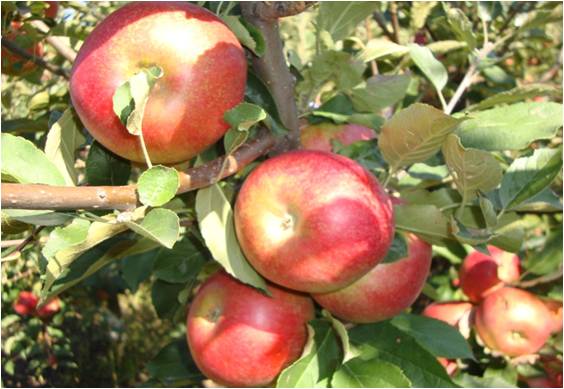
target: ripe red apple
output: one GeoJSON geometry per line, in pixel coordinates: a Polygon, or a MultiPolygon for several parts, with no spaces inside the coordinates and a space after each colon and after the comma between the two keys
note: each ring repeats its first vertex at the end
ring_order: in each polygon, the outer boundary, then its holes
{"type": "Polygon", "coordinates": [[[187,339],[191,353],[197,365],[204,374],[217,383],[230,386],[243,387],[265,386],[271,383],[284,368],[301,356],[307,337],[306,323],[314,317],[314,306],[309,297],[271,285],[267,286],[272,296],[270,298],[257,290],[236,280],[222,271],[209,278],[201,287],[191,305],[187,320],[187,339]]]}
{"type": "Polygon", "coordinates": [[[330,123],[322,123],[320,124],[310,125],[302,128],[300,138],[301,144],[304,149],[324,151],[328,152],[333,151],[331,140],[336,140],[346,146],[359,141],[364,141],[376,138],[376,132],[370,128],[355,124],[338,125],[330,123]]]}
{"type": "MultiPolygon", "coordinates": [[[[15,76],[24,76],[34,71],[37,67],[37,65],[31,61],[23,58],[2,46],[1,51],[1,69],[3,74],[15,76]]],[[[44,52],[42,43],[37,41],[23,30],[21,22],[12,22],[10,31],[2,38],[11,41],[31,55],[38,57],[42,57],[44,52]]]]}
{"type": "Polygon", "coordinates": [[[520,276],[520,261],[518,256],[512,253],[506,252],[494,246],[489,245],[488,249],[491,255],[487,255],[477,251],[470,253],[464,260],[459,273],[460,283],[461,288],[471,301],[475,302],[479,302],[489,293],[501,287],[505,284],[517,281],[520,276]]]}
{"type": "Polygon", "coordinates": [[[13,305],[14,310],[21,316],[25,316],[32,315],[35,311],[39,299],[34,293],[27,291],[20,291],[16,300],[13,305]]]}
{"type": "Polygon", "coordinates": [[[430,270],[432,255],[432,250],[430,245],[414,235],[408,234],[408,256],[391,263],[378,264],[361,278],[345,288],[333,292],[313,295],[314,300],[334,315],[344,320],[357,323],[367,323],[380,321],[393,317],[411,305],[420,294],[430,270]]]}
{"type": "Polygon", "coordinates": [[[113,97],[117,88],[142,69],[153,66],[161,67],[165,75],[157,80],[150,94],[144,114],[142,127],[145,141],[152,163],[175,163],[185,161],[196,155],[221,138],[229,127],[223,118],[224,113],[235,106],[243,100],[246,78],[246,61],[244,52],[236,37],[220,19],[210,12],[198,6],[184,2],[133,2],[122,7],[110,15],[97,26],[84,42],[74,63],[70,83],[70,92],[73,104],[80,118],[93,137],[116,154],[136,162],[144,161],[139,137],[130,134],[113,111],[113,97]]]}
{"type": "Polygon", "coordinates": [[[552,332],[554,333],[562,331],[562,301],[554,300],[544,300],[544,303],[552,315],[552,332]]]}
{"type": "Polygon", "coordinates": [[[53,19],[55,19],[57,15],[59,7],[58,2],[59,1],[46,1],[47,5],[47,7],[44,14],[46,18],[53,19]]]}
{"type": "Polygon", "coordinates": [[[477,308],[475,314],[475,327],[478,334],[487,347],[512,357],[536,353],[550,337],[553,326],[551,312],[539,298],[532,294],[523,290],[509,287],[504,287],[488,295],[477,308]]]}
{"type": "Polygon", "coordinates": [[[422,313],[422,315],[443,321],[453,326],[458,328],[459,321],[461,320],[464,315],[469,314],[473,307],[469,302],[436,302],[427,306],[422,313]]]}
{"type": "Polygon", "coordinates": [[[553,382],[548,377],[544,376],[540,376],[536,377],[532,377],[523,379],[526,383],[528,387],[533,388],[560,388],[563,386],[555,386],[553,382]]]}
{"type": "Polygon", "coordinates": [[[37,316],[45,319],[49,318],[55,314],[60,311],[61,306],[60,305],[60,299],[56,297],[55,297],[38,309],[36,311],[37,316]]]}
{"type": "Polygon", "coordinates": [[[235,205],[235,224],[239,242],[248,260],[258,272],[271,281],[292,289],[313,293],[329,292],[347,286],[365,274],[386,255],[394,234],[393,212],[389,198],[371,173],[352,160],[332,153],[302,150],[282,154],[263,163],[252,172],[243,184],[235,205]]]}

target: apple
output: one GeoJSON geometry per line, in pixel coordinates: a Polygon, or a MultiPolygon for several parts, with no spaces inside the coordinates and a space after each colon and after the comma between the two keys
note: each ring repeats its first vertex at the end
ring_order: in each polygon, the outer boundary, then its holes
{"type": "Polygon", "coordinates": [[[187,320],[187,340],[193,358],[200,370],[209,378],[219,384],[238,387],[250,387],[265,386],[273,382],[282,370],[300,357],[308,336],[306,323],[314,317],[314,307],[310,297],[269,284],[268,288],[271,298],[250,286],[243,284],[221,270],[208,279],[198,291],[190,307],[187,320]]]}
{"type": "Polygon", "coordinates": [[[45,319],[49,318],[58,312],[59,312],[61,307],[59,298],[55,297],[41,307],[36,310],[36,315],[41,318],[45,319]]]}
{"type": "Polygon", "coordinates": [[[270,159],[258,166],[246,179],[237,198],[235,208],[235,224],[238,240],[247,259],[258,272],[271,281],[289,288],[310,293],[323,293],[343,288],[361,277],[378,263],[386,255],[394,235],[393,212],[390,200],[374,176],[353,160],[328,152],[301,150],[286,153],[270,159]]]}
{"type": "MultiPolygon", "coordinates": [[[[2,46],[1,51],[1,69],[3,74],[15,76],[24,76],[32,72],[37,69],[37,65],[28,59],[23,58],[2,46]]],[[[38,57],[42,57],[44,53],[43,44],[37,41],[23,30],[21,22],[12,22],[10,31],[5,34],[2,38],[13,42],[21,48],[31,55],[38,57]]]]}
{"type": "Polygon", "coordinates": [[[300,140],[303,149],[324,151],[329,152],[334,150],[330,141],[335,140],[346,146],[359,141],[364,141],[374,139],[376,135],[375,131],[370,128],[355,124],[338,125],[330,123],[323,123],[306,126],[301,129],[300,140]]]}
{"type": "Polygon", "coordinates": [[[523,379],[526,383],[528,387],[533,388],[560,388],[563,386],[555,386],[551,379],[549,377],[543,376],[540,376],[536,377],[532,377],[523,379]]]}
{"type": "Polygon", "coordinates": [[[452,326],[457,328],[460,321],[463,317],[471,312],[473,307],[469,302],[436,302],[427,306],[422,313],[423,316],[429,317],[446,322],[452,326]]]}
{"type": "Polygon", "coordinates": [[[59,7],[58,2],[59,1],[47,1],[44,3],[47,3],[47,7],[44,14],[46,18],[53,19],[55,19],[57,15],[59,7]]]}
{"type": "Polygon", "coordinates": [[[459,273],[460,285],[462,290],[472,302],[478,302],[483,299],[486,295],[508,283],[518,281],[520,276],[520,261],[518,256],[512,253],[506,252],[494,246],[488,245],[488,249],[491,255],[487,255],[477,251],[470,253],[464,260],[459,273]]]}
{"type": "Polygon", "coordinates": [[[32,315],[35,311],[39,299],[34,293],[27,291],[20,291],[16,300],[13,305],[14,310],[21,316],[25,316],[32,315]]]}
{"type": "Polygon", "coordinates": [[[512,357],[536,353],[550,337],[553,328],[552,313],[538,297],[526,291],[510,287],[504,287],[486,296],[476,310],[474,320],[477,333],[485,345],[491,349],[512,357]]]}
{"type": "Polygon", "coordinates": [[[563,325],[563,306],[562,301],[554,300],[544,300],[545,304],[552,314],[552,318],[553,328],[552,332],[555,333],[562,331],[563,325]]]}
{"type": "Polygon", "coordinates": [[[333,292],[313,295],[314,300],[334,315],[344,320],[356,323],[367,323],[380,321],[393,317],[411,305],[420,294],[430,270],[432,255],[431,245],[411,233],[407,237],[408,243],[408,256],[390,263],[380,263],[361,278],[345,288],[333,292]]]}
{"type": "Polygon", "coordinates": [[[83,123],[94,138],[114,153],[136,162],[144,162],[140,138],[130,134],[113,110],[113,97],[116,89],[137,73],[149,67],[159,66],[165,74],[155,84],[150,94],[144,113],[142,129],[151,162],[171,164],[185,161],[196,155],[220,139],[230,126],[224,121],[224,113],[243,101],[246,79],[246,60],[244,52],[236,37],[218,17],[203,8],[187,2],[132,2],[112,13],[97,26],[84,42],[73,65],[70,83],[70,93],[73,105],[83,123]]]}

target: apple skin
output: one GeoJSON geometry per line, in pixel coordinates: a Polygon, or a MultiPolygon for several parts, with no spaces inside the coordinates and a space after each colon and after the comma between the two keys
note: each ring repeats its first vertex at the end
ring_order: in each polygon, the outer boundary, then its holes
{"type": "Polygon", "coordinates": [[[219,384],[237,387],[250,387],[265,386],[273,382],[283,369],[300,357],[308,336],[306,323],[314,317],[314,308],[312,300],[307,296],[269,284],[268,289],[273,297],[268,297],[257,290],[238,281],[222,271],[212,276],[202,285],[190,307],[187,320],[187,339],[191,353],[199,369],[208,377],[219,384]]]}
{"type": "Polygon", "coordinates": [[[473,309],[473,305],[467,302],[436,302],[427,306],[422,313],[423,316],[430,317],[439,320],[443,321],[454,327],[457,327],[459,322],[464,315],[473,309]]]}
{"type": "Polygon", "coordinates": [[[46,9],[44,14],[46,18],[53,19],[55,19],[57,15],[59,7],[58,1],[46,1],[47,5],[48,5],[46,9]]]}
{"type": "MultiPolygon", "coordinates": [[[[7,49],[2,46],[1,53],[1,70],[3,74],[14,76],[25,76],[37,69],[37,65],[31,61],[23,58],[7,49]]],[[[23,29],[21,29],[22,23],[20,22],[12,22],[10,31],[2,38],[11,41],[12,41],[28,53],[36,57],[42,57],[44,53],[43,43],[34,40],[31,36],[27,35],[23,29]]]]}
{"type": "Polygon", "coordinates": [[[554,300],[544,300],[545,304],[551,313],[552,319],[552,332],[555,333],[562,331],[563,325],[563,305],[562,301],[554,300]]]}
{"type": "Polygon", "coordinates": [[[130,134],[113,111],[113,96],[117,88],[145,67],[160,66],[165,74],[157,80],[150,94],[143,118],[143,136],[152,162],[170,164],[186,161],[220,139],[230,126],[223,119],[224,113],[243,101],[246,79],[246,60],[244,52],[236,37],[221,20],[207,10],[186,2],[133,2],[122,7],[103,20],[86,39],[79,52],[73,66],[70,82],[70,93],[73,105],[83,123],[93,137],[111,151],[127,159],[137,162],[144,161],[139,137],[130,134]]]}
{"type": "Polygon", "coordinates": [[[542,301],[534,295],[521,289],[509,287],[503,287],[488,295],[476,309],[474,319],[475,328],[479,336],[487,347],[512,357],[537,353],[550,337],[553,328],[552,319],[552,314],[542,301]]]}
{"type": "Polygon", "coordinates": [[[330,152],[334,150],[330,141],[335,140],[346,146],[359,141],[364,141],[374,139],[376,135],[375,131],[370,128],[355,124],[338,125],[330,123],[323,123],[306,126],[301,129],[300,140],[301,144],[304,149],[330,152]]]}
{"type": "Polygon", "coordinates": [[[34,314],[39,299],[34,293],[27,291],[20,291],[16,300],[13,305],[14,310],[21,316],[26,316],[34,314]]]}
{"type": "Polygon", "coordinates": [[[518,256],[512,253],[506,252],[494,246],[489,245],[488,249],[491,255],[488,255],[475,251],[469,254],[464,260],[459,273],[460,285],[462,290],[469,299],[473,302],[479,302],[489,293],[503,286],[507,283],[518,281],[520,276],[520,261],[518,256]]]}
{"type": "Polygon", "coordinates": [[[270,159],[258,166],[245,181],[235,204],[235,224],[239,243],[248,260],[257,271],[272,282],[296,290],[312,293],[330,292],[345,287],[361,277],[378,263],[386,255],[394,235],[393,211],[390,200],[374,176],[353,160],[327,152],[301,150],[286,153],[270,159]]]}
{"type": "Polygon", "coordinates": [[[61,306],[60,301],[61,300],[56,297],[55,297],[47,303],[43,305],[43,306],[36,310],[36,315],[41,318],[43,319],[47,319],[51,317],[55,314],[60,311],[61,306]]]}
{"type": "Polygon", "coordinates": [[[315,301],[334,315],[343,320],[356,323],[370,323],[384,320],[395,316],[411,305],[420,294],[430,270],[432,255],[431,245],[410,233],[407,237],[408,241],[408,256],[391,263],[383,263],[377,265],[361,278],[345,288],[329,293],[312,295],[315,301]]]}

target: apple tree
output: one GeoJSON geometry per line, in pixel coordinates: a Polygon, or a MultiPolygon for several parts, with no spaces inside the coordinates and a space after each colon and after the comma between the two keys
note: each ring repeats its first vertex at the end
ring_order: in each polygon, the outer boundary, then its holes
{"type": "Polygon", "coordinates": [[[8,386],[121,386],[430,387],[562,387],[562,4],[553,2],[51,2],[2,2],[2,384],[8,386]]]}

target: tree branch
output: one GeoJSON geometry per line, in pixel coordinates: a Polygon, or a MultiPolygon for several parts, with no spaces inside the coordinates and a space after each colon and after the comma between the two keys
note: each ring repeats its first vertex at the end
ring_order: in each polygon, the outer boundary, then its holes
{"type": "Polygon", "coordinates": [[[396,43],[399,43],[395,40],[395,36],[389,31],[387,27],[386,22],[382,14],[378,12],[374,12],[373,15],[374,20],[375,20],[380,28],[387,37],[392,41],[396,43]]]}
{"type": "MultiPolygon", "coordinates": [[[[65,210],[81,209],[88,210],[112,209],[123,210],[132,210],[139,205],[136,189],[136,185],[118,186],[83,186],[79,187],[61,186],[52,186],[40,184],[24,184],[2,183],[1,205],[4,209],[65,210]]],[[[224,178],[233,174],[268,151],[275,143],[274,137],[269,133],[264,131],[255,139],[245,144],[235,151],[228,159],[225,169],[221,172],[224,156],[201,166],[189,169],[185,172],[179,172],[180,186],[177,193],[182,193],[208,186],[217,180],[224,178]]]]}
{"type": "Polygon", "coordinates": [[[275,102],[283,125],[290,130],[287,137],[279,141],[275,149],[276,154],[298,147],[299,143],[299,129],[298,112],[294,94],[294,78],[290,72],[286,62],[283,49],[283,43],[280,37],[277,19],[263,19],[262,15],[270,15],[276,12],[277,5],[285,2],[240,2],[244,19],[259,29],[266,41],[265,54],[261,57],[253,57],[252,64],[257,74],[267,86],[271,93],[275,102]],[[273,8],[269,12],[265,11],[267,7],[273,8]]]}
{"type": "Polygon", "coordinates": [[[316,1],[283,1],[265,2],[259,1],[261,2],[250,2],[247,7],[252,15],[262,20],[268,20],[272,21],[282,17],[292,16],[300,13],[318,2],[316,1]]]}
{"type": "Polygon", "coordinates": [[[395,1],[391,1],[389,7],[391,17],[393,32],[394,42],[399,44],[399,30],[400,30],[398,18],[397,8],[397,4],[395,1]]]}
{"type": "Polygon", "coordinates": [[[47,62],[39,57],[29,53],[20,47],[14,42],[2,37],[1,41],[1,45],[13,53],[19,56],[32,62],[38,66],[47,70],[68,80],[69,79],[69,75],[67,71],[59,67],[47,62]]]}

